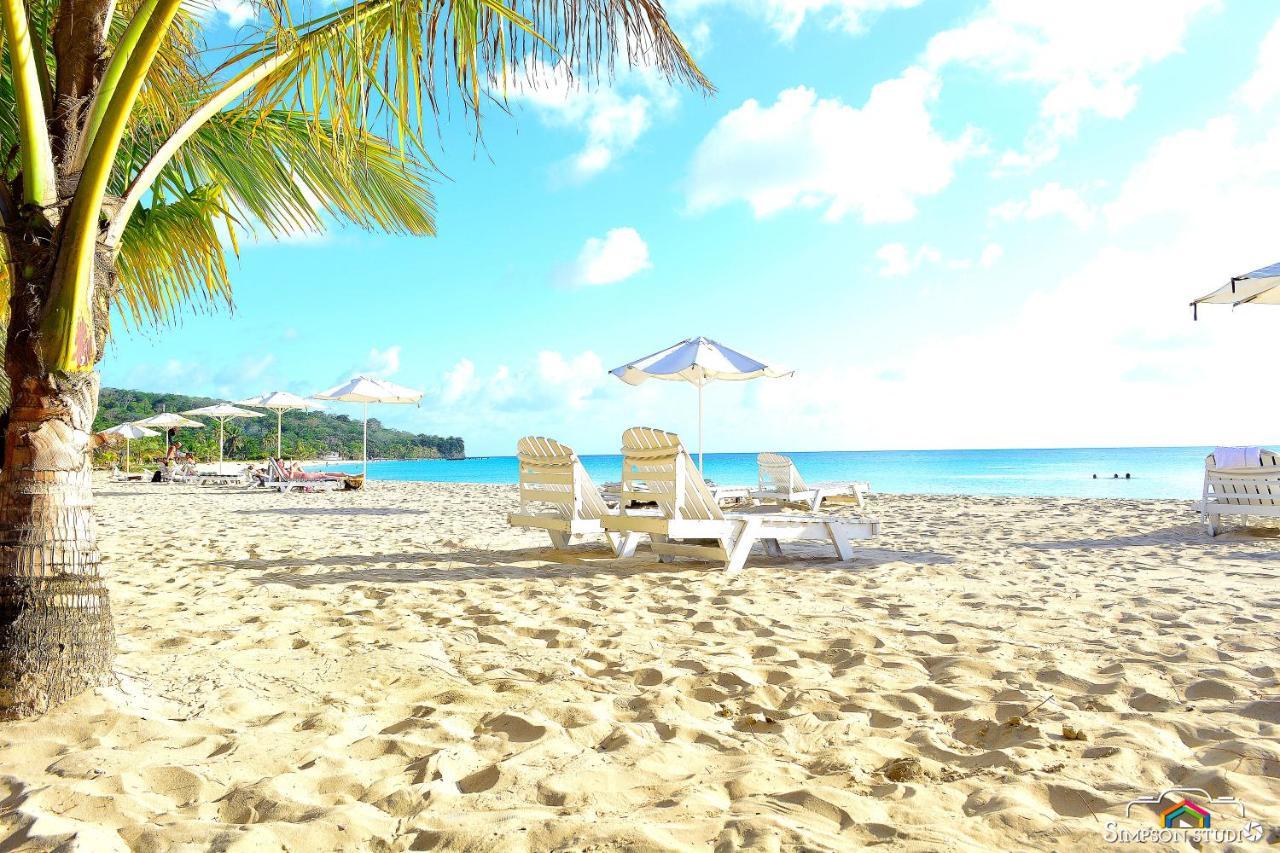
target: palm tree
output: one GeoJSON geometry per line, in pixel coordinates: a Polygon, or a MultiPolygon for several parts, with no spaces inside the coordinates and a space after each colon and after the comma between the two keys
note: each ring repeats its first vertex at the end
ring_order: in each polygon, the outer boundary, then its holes
{"type": "Polygon", "coordinates": [[[89,460],[98,386],[97,369],[114,311],[126,324],[170,321],[183,306],[215,306],[231,299],[224,255],[239,226],[279,232],[321,228],[330,220],[401,233],[429,236],[434,230],[428,147],[437,112],[446,101],[458,101],[479,129],[482,104],[502,102],[511,68],[559,65],[570,73],[596,75],[619,60],[657,68],[670,81],[711,89],[670,27],[658,0],[348,0],[312,17],[290,0],[260,0],[259,25],[246,43],[204,46],[199,21],[180,0],[0,0],[5,74],[0,79],[0,208],[5,372],[11,392],[0,475],[0,718],[37,713],[101,681],[111,668],[115,637],[95,539],[89,460]]]}

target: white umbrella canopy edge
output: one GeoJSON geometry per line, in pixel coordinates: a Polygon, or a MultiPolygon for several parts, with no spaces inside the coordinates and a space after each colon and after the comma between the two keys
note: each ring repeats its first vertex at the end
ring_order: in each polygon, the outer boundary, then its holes
{"type": "Polygon", "coordinates": [[[363,403],[362,475],[367,475],[368,451],[367,447],[368,431],[368,403],[419,404],[424,392],[381,379],[360,375],[332,388],[313,394],[313,398],[322,400],[363,403]]]}
{"type": "Polygon", "coordinates": [[[1245,304],[1280,304],[1280,262],[1238,276],[1234,276],[1224,285],[1207,294],[1192,301],[1193,318],[1198,319],[1198,306],[1204,304],[1224,304],[1234,306],[1245,304]]]}
{"type": "Polygon", "coordinates": [[[101,435],[110,435],[124,437],[126,444],[126,459],[125,474],[130,474],[130,443],[133,439],[159,436],[161,433],[139,426],[134,423],[124,423],[101,431],[101,435]]]}
{"type": "Polygon", "coordinates": [[[226,420],[236,417],[263,417],[261,413],[247,410],[228,403],[220,403],[186,411],[181,414],[210,417],[216,419],[219,425],[219,449],[218,474],[222,474],[225,424],[226,420]]]}
{"type": "Polygon", "coordinates": [[[703,431],[704,418],[703,389],[708,381],[745,381],[757,378],[785,378],[794,375],[794,370],[772,366],[709,338],[700,336],[686,339],[656,352],[613,369],[610,373],[628,384],[637,385],[651,378],[669,381],[684,381],[695,385],[698,390],[698,416],[699,472],[704,472],[703,431]]]}
{"type": "Polygon", "coordinates": [[[149,427],[157,427],[165,431],[166,451],[169,443],[169,430],[176,428],[188,428],[203,429],[206,424],[191,420],[173,412],[161,412],[156,414],[130,423],[138,426],[149,427]]]}
{"type": "Polygon", "coordinates": [[[282,450],[282,416],[284,411],[319,409],[323,406],[308,399],[286,391],[271,391],[242,400],[236,401],[235,405],[269,409],[277,414],[277,459],[283,459],[282,450]]]}

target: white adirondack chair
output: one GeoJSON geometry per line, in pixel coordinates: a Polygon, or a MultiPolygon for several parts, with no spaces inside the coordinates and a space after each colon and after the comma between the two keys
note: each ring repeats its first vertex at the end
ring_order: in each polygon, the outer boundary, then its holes
{"type": "Polygon", "coordinates": [[[574,536],[597,534],[604,535],[617,556],[632,556],[639,534],[620,534],[606,530],[601,520],[611,512],[574,451],[566,445],[546,437],[528,436],[518,440],[520,511],[507,515],[510,526],[542,529],[547,532],[554,548],[566,548],[574,536]],[[530,504],[544,504],[550,506],[550,511],[535,512],[530,504]]]}
{"type": "Polygon", "coordinates": [[[791,459],[784,455],[766,452],[758,454],[758,487],[749,493],[752,498],[761,501],[802,505],[811,510],[819,509],[823,501],[850,503],[861,509],[865,504],[865,496],[869,489],[869,483],[858,481],[841,486],[812,488],[807,485],[791,459]]]}
{"type": "Polygon", "coordinates": [[[1225,468],[1216,467],[1214,454],[1209,454],[1205,461],[1205,475],[1201,502],[1195,505],[1201,514],[1201,520],[1210,536],[1216,536],[1220,529],[1222,515],[1280,517],[1280,456],[1269,450],[1261,450],[1258,466],[1225,468]]]}
{"type": "Polygon", "coordinates": [[[622,486],[619,515],[602,518],[605,528],[622,533],[643,533],[650,537],[652,550],[665,560],[678,555],[723,562],[727,570],[738,570],[744,565],[754,543],[761,540],[768,554],[781,557],[780,540],[829,540],[840,560],[853,558],[852,540],[869,538],[879,533],[879,522],[871,518],[820,517],[784,514],[724,513],[676,435],[653,428],[637,427],[624,431],[622,486]],[[632,499],[657,502],[660,515],[639,514],[628,508],[632,499]],[[690,540],[714,540],[714,545],[690,540]]]}

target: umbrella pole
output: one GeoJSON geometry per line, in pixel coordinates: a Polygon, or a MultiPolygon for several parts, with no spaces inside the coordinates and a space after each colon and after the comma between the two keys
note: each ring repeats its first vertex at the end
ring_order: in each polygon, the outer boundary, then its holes
{"type": "Polygon", "coordinates": [[[281,425],[282,421],[282,409],[277,409],[277,459],[283,461],[282,448],[282,429],[281,425]]]}
{"type": "Polygon", "coordinates": [[[218,474],[222,475],[223,459],[225,417],[224,418],[219,419],[219,453],[218,474]]]}
{"type": "Polygon", "coordinates": [[[367,463],[368,459],[367,442],[368,408],[368,403],[364,402],[364,407],[363,432],[363,457],[362,476],[367,476],[367,463]]]}
{"type": "Polygon", "coordinates": [[[705,479],[703,440],[703,389],[705,384],[705,380],[698,383],[698,428],[699,450],[699,474],[705,479]]]}

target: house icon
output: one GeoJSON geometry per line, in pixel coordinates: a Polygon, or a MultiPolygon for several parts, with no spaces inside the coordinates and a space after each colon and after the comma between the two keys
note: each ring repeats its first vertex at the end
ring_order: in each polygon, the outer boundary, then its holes
{"type": "Polygon", "coordinates": [[[1161,812],[1162,826],[1166,828],[1199,829],[1209,829],[1211,824],[1211,816],[1208,810],[1192,801],[1184,799],[1161,812]]]}

